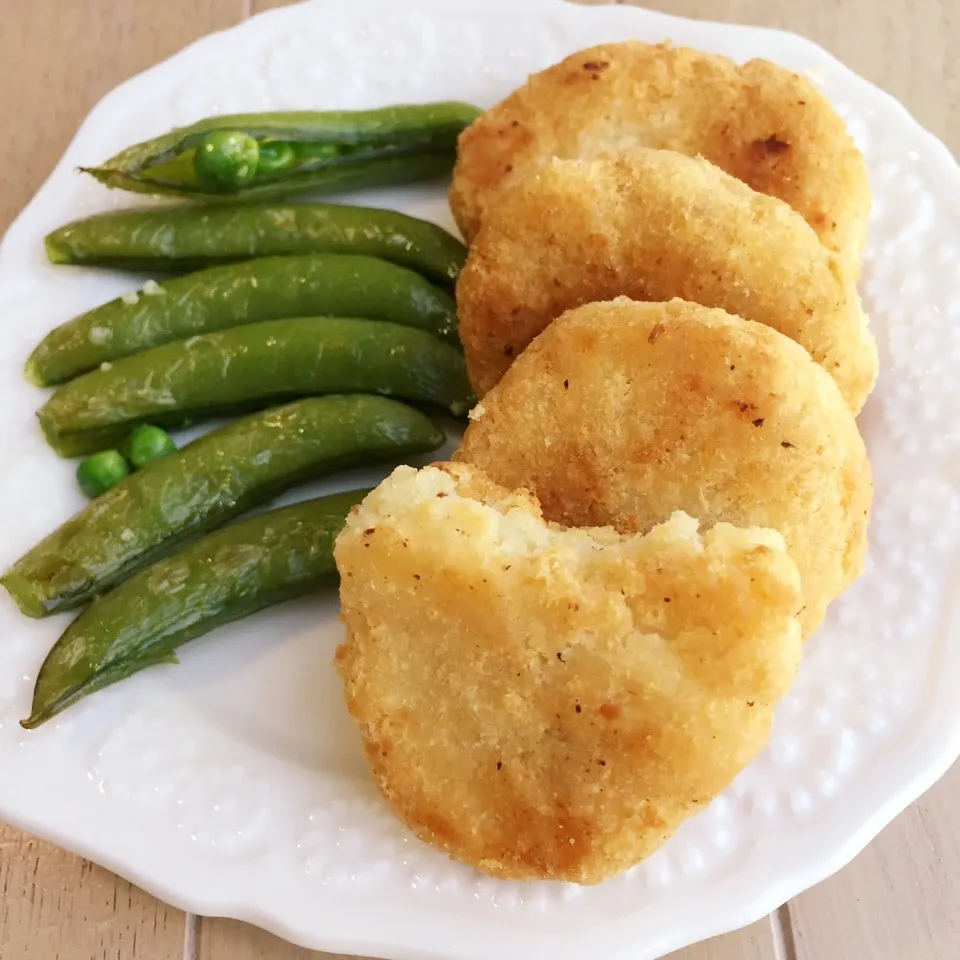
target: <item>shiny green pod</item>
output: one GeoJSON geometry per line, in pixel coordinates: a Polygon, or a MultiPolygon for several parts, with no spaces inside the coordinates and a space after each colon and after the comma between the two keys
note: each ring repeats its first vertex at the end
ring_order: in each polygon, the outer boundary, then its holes
{"type": "Polygon", "coordinates": [[[176,648],[222,625],[336,582],[333,546],[351,508],[369,491],[359,490],[302,502],[244,520],[205,536],[143,570],[92,603],[67,628],[43,662],[35,686],[31,714],[21,725],[31,730],[88,695],[158,663],[176,663],[176,648]]]}
{"type": "Polygon", "coordinates": [[[450,296],[416,273],[378,258],[329,254],[268,258],[213,268],[158,283],[149,280],[141,292],[128,294],[88,311],[52,330],[28,357],[25,373],[33,384],[57,385],[100,366],[169,342],[264,320],[295,317],[344,316],[380,320],[425,330],[454,345],[459,345],[455,304],[450,296]]]}
{"type": "Polygon", "coordinates": [[[165,427],[182,426],[214,417],[246,411],[304,396],[359,393],[380,394],[443,408],[456,415],[465,415],[473,402],[462,353],[422,330],[376,321],[333,318],[300,318],[261,322],[165,344],[94,371],[59,387],[37,414],[49,444],[64,457],[84,454],[119,445],[135,426],[146,422],[165,427]]]}
{"type": "Polygon", "coordinates": [[[319,191],[333,191],[416,181],[446,174],[453,168],[458,134],[477,118],[481,111],[466,103],[440,102],[420,105],[399,105],[364,111],[309,111],[227,115],[207,118],[154,139],[131,146],[99,166],[82,169],[107,186],[140,193],[176,196],[201,201],[265,199],[319,191]],[[237,178],[221,177],[214,183],[198,180],[195,165],[179,162],[217,132],[254,140],[258,144],[281,142],[292,146],[292,160],[257,171],[253,156],[244,153],[243,163],[253,163],[252,175],[237,178]]]}
{"type": "Polygon", "coordinates": [[[448,284],[457,278],[467,256],[464,244],[437,224],[396,212],[365,207],[313,203],[135,208],[94,215],[65,225],[50,233],[44,240],[49,261],[59,264],[82,264],[135,269],[184,271],[227,262],[263,257],[316,253],[357,254],[385,259],[425,275],[436,282],[448,284]]]}
{"type": "Polygon", "coordinates": [[[166,457],[150,463],[90,503],[16,562],[0,579],[23,613],[34,618],[82,605],[172,550],[185,540],[224,525],[228,520],[307,480],[357,466],[393,460],[439,448],[445,436],[424,414],[399,402],[380,397],[357,395],[313,398],[255,414],[212,431],[166,457]]]}

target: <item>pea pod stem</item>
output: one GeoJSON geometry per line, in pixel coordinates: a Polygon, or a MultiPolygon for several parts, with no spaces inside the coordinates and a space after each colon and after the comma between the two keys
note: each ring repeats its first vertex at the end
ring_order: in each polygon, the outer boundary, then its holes
{"type": "Polygon", "coordinates": [[[157,663],[176,662],[174,650],[222,625],[337,582],[332,546],[351,508],[369,492],[360,490],[302,502],[244,520],[205,536],[167,558],[159,560],[93,602],[67,628],[43,662],[37,678],[30,717],[21,723],[27,730],[39,726],[79,700],[157,663]]]}
{"type": "Polygon", "coordinates": [[[126,295],[87,312],[54,329],[33,351],[26,364],[27,378],[40,385],[57,385],[103,365],[172,341],[266,320],[310,316],[347,316],[380,320],[425,330],[450,343],[458,346],[456,307],[451,297],[415,272],[373,257],[320,254],[288,257],[272,257],[212,268],[158,283],[150,281],[142,292],[126,295]]]}
{"type": "Polygon", "coordinates": [[[458,277],[467,253],[461,242],[436,224],[392,211],[364,207],[315,203],[261,203],[248,205],[186,206],[167,208],[136,208],[95,215],[62,226],[45,237],[46,252],[51,262],[139,269],[187,270],[252,258],[309,254],[353,254],[378,257],[423,274],[436,283],[450,284],[458,277]]]}
{"type": "Polygon", "coordinates": [[[388,398],[359,395],[313,398],[253,415],[213,431],[135,473],[92,502],[28,552],[0,578],[23,613],[36,618],[84,604],[172,550],[186,540],[219,527],[236,516],[305,481],[348,468],[397,459],[437,449],[445,439],[442,432],[421,412],[388,398]]]}
{"type": "Polygon", "coordinates": [[[300,318],[268,321],[172,342],[121,360],[62,385],[39,411],[40,424],[51,446],[65,457],[117,446],[139,423],[176,426],[261,407],[302,396],[358,393],[381,394],[442,408],[456,415],[464,415],[473,403],[462,353],[424,331],[376,321],[333,318],[300,318]]]}

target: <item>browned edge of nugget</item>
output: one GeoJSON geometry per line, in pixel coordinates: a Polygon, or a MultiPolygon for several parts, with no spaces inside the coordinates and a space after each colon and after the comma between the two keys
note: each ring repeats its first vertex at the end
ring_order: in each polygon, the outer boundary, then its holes
{"type": "Polygon", "coordinates": [[[853,281],[801,217],[780,200],[757,193],[705,160],[689,158],[675,152],[639,148],[617,159],[553,160],[505,194],[474,241],[457,286],[457,306],[470,379],[479,397],[491,388],[528,343],[565,309],[622,295],[638,300],[665,301],[677,297],[726,311],[771,326],[802,345],[835,379],[853,412],[860,411],[877,375],[877,349],[853,281]]]}
{"type": "Polygon", "coordinates": [[[842,119],[811,81],[768,61],[756,58],[742,65],[722,56],[669,45],[629,41],[588,48],[529,78],[526,84],[488,111],[461,134],[450,199],[455,218],[468,241],[475,236],[486,213],[498,203],[502,192],[552,157],[569,158],[614,155],[635,145],[672,150],[691,156],[702,156],[755,189],[785,201],[809,223],[826,247],[838,254],[855,278],[859,275],[859,259],[865,242],[871,197],[867,168],[842,119]]]}

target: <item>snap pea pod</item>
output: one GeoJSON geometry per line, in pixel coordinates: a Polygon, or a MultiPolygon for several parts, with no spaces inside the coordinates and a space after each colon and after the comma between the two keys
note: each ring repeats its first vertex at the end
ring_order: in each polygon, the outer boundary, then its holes
{"type": "Polygon", "coordinates": [[[320,190],[331,191],[413,181],[440,175],[452,169],[458,134],[479,116],[480,110],[465,103],[446,102],[421,105],[400,105],[365,111],[293,112],[229,115],[209,118],[128,148],[97,167],[81,168],[107,186],[135,192],[175,196],[204,201],[216,201],[224,197],[236,199],[267,199],[320,190]],[[219,176],[213,181],[194,175],[171,173],[168,164],[186,152],[210,144],[217,134],[239,135],[258,144],[272,142],[321,145],[327,149],[292,151],[292,159],[258,173],[255,153],[243,152],[239,158],[244,176],[219,176]]]}
{"type": "Polygon", "coordinates": [[[71,222],[50,233],[45,241],[49,261],[60,264],[86,264],[135,269],[166,269],[185,270],[258,257],[320,253],[355,254],[380,257],[416,271],[439,283],[449,284],[458,277],[467,252],[462,242],[434,223],[392,211],[363,207],[316,203],[133,208],[97,215],[71,222]]]}
{"type": "Polygon", "coordinates": [[[159,346],[78,378],[60,387],[37,414],[50,446],[62,455],[72,456],[118,445],[137,424],[148,422],[162,426],[178,426],[304,396],[358,393],[381,394],[444,408],[458,416],[467,413],[472,397],[461,352],[423,331],[377,321],[333,318],[303,318],[262,322],[159,346]]]}
{"type": "Polygon", "coordinates": [[[176,648],[222,625],[336,582],[333,544],[350,510],[370,491],[360,490],[302,502],[242,521],[209,534],[143,570],[92,603],[67,628],[43,662],[36,681],[30,718],[21,722],[26,729],[37,727],[79,700],[157,663],[177,663],[176,648]]]}
{"type": "Polygon", "coordinates": [[[164,458],[152,462],[99,497],[28,552],[0,578],[24,614],[37,618],[85,603],[171,551],[183,541],[224,525],[228,520],[309,479],[357,466],[391,460],[439,448],[445,435],[421,412],[388,398],[358,395],[314,398],[255,414],[215,430],[164,458]]]}
{"type": "Polygon", "coordinates": [[[87,312],[52,330],[30,355],[24,372],[37,385],[59,384],[87,371],[167,342],[270,319],[312,316],[347,316],[387,321],[427,331],[458,346],[456,307],[451,297],[415,272],[385,261],[369,257],[330,254],[268,258],[213,268],[158,283],[150,281],[140,293],[126,295],[87,312]]]}

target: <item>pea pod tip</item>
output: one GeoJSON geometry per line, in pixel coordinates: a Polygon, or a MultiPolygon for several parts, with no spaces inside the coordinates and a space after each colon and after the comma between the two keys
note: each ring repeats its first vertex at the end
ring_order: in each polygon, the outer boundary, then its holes
{"type": "Polygon", "coordinates": [[[32,619],[41,619],[48,615],[48,611],[35,595],[28,580],[24,578],[13,568],[4,573],[0,578],[0,584],[14,601],[22,614],[32,619]]]}
{"type": "Polygon", "coordinates": [[[117,170],[107,167],[85,167],[81,166],[76,168],[76,173],[89,175],[105,186],[112,189],[117,188],[123,188],[126,182],[126,178],[123,171],[117,170]]]}
{"type": "Polygon", "coordinates": [[[62,707],[56,705],[39,708],[35,704],[32,710],[30,716],[19,721],[19,725],[25,730],[34,730],[48,721],[61,712],[67,706],[65,703],[62,707]]]}
{"type": "Polygon", "coordinates": [[[44,238],[44,245],[47,258],[50,263],[59,265],[71,263],[71,258],[69,252],[60,243],[57,236],[58,231],[54,231],[44,238]]]}
{"type": "Polygon", "coordinates": [[[30,384],[40,387],[46,387],[51,385],[51,381],[42,372],[40,363],[35,350],[28,358],[24,366],[24,374],[25,378],[30,384]]]}

